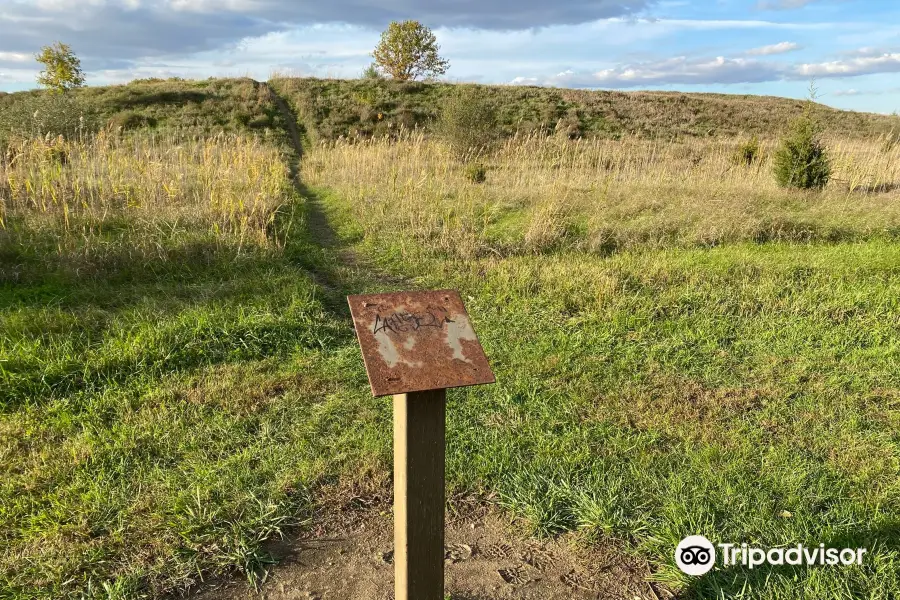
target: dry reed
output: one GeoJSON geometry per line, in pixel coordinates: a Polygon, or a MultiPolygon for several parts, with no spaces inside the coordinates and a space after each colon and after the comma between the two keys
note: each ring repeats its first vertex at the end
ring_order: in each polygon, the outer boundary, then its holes
{"type": "Polygon", "coordinates": [[[203,225],[218,235],[232,236],[263,245],[269,242],[266,231],[277,206],[285,200],[289,177],[278,150],[250,137],[223,134],[209,138],[180,138],[176,135],[128,137],[103,132],[88,139],[69,141],[59,138],[21,140],[11,145],[6,157],[0,160],[0,227],[7,229],[17,220],[39,219],[58,227],[61,235],[72,234],[120,217],[143,221],[167,219],[203,225]]]}
{"type": "Polygon", "coordinates": [[[506,141],[488,161],[487,184],[477,185],[465,181],[463,165],[453,159],[447,147],[414,131],[396,138],[324,144],[307,160],[303,176],[313,185],[330,187],[349,200],[359,221],[371,236],[408,235],[432,249],[464,256],[483,254],[546,250],[560,246],[597,251],[645,246],[706,245],[740,241],[803,241],[849,239],[900,234],[900,197],[895,189],[900,182],[900,145],[890,146],[876,141],[826,140],[834,165],[834,179],[824,191],[812,193],[779,189],[772,175],[771,158],[776,142],[763,141],[760,158],[749,165],[734,160],[741,139],[718,139],[671,142],[634,138],[568,140],[540,135],[516,136],[506,141]]]}

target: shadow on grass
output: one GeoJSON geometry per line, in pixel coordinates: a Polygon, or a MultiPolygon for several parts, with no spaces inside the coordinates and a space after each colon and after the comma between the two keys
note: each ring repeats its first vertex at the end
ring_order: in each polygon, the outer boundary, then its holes
{"type": "MultiPolygon", "coordinates": [[[[812,565],[762,565],[751,570],[745,566],[735,565],[715,570],[704,576],[695,579],[683,592],[683,598],[730,598],[743,596],[748,589],[763,590],[769,585],[777,585],[777,581],[811,581],[810,571],[819,570],[861,569],[855,566],[816,564],[812,565]]],[[[893,521],[884,525],[871,528],[862,528],[809,546],[810,551],[818,549],[818,544],[823,543],[825,548],[846,549],[865,549],[862,568],[866,576],[854,578],[848,574],[841,588],[845,590],[849,597],[867,597],[872,588],[872,581],[889,575],[890,564],[872,565],[878,555],[900,553],[900,521],[893,521]],[[885,572],[876,572],[879,568],[885,572]]]]}
{"type": "Polygon", "coordinates": [[[124,237],[95,257],[76,252],[60,255],[52,244],[17,245],[11,239],[0,250],[5,262],[5,278],[0,278],[0,311],[6,324],[0,335],[0,411],[14,410],[22,404],[45,403],[60,396],[97,390],[135,378],[153,378],[222,363],[289,355],[298,349],[322,350],[341,346],[351,339],[353,333],[344,323],[344,312],[329,310],[331,299],[322,300],[309,272],[289,258],[292,252],[302,252],[303,244],[288,243],[284,252],[275,248],[238,249],[236,245],[213,239],[170,240],[150,258],[127,244],[124,237]],[[15,282],[8,277],[15,270],[15,282]]]}
{"type": "Polygon", "coordinates": [[[189,103],[201,103],[211,97],[209,93],[191,90],[173,90],[169,91],[162,91],[151,93],[138,93],[126,98],[117,98],[114,102],[123,109],[153,106],[161,104],[172,104],[182,106],[189,103]]]}

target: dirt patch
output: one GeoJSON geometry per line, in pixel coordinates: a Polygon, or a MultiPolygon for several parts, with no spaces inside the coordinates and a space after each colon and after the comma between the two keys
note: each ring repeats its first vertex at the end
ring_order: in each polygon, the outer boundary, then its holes
{"type": "MultiPolygon", "coordinates": [[[[521,534],[494,507],[469,504],[455,514],[448,514],[445,544],[445,588],[451,600],[539,599],[544,600],[596,600],[600,599],[659,600],[672,598],[670,593],[647,580],[649,573],[646,565],[612,548],[586,548],[575,544],[571,535],[543,542],[521,534]]],[[[293,541],[280,543],[269,549],[280,562],[268,574],[258,590],[251,588],[245,580],[212,582],[190,598],[197,600],[391,600],[393,596],[393,524],[389,503],[377,497],[375,501],[356,499],[354,506],[335,515],[320,516],[311,532],[293,541]]]]}

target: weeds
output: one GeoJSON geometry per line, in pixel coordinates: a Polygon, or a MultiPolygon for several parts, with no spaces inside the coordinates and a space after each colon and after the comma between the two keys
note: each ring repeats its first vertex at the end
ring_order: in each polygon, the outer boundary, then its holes
{"type": "Polygon", "coordinates": [[[498,140],[498,128],[494,107],[476,94],[476,88],[462,88],[443,104],[437,129],[440,136],[446,142],[454,156],[461,161],[477,159],[492,150],[492,145],[498,140]]]}
{"type": "Polygon", "coordinates": [[[67,139],[82,139],[98,128],[98,120],[90,105],[73,93],[60,94],[47,91],[25,95],[11,95],[4,98],[5,103],[0,103],[0,154],[8,150],[9,143],[17,139],[43,137],[48,136],[54,138],[61,136],[67,139]]]}
{"type": "Polygon", "coordinates": [[[479,184],[484,183],[487,179],[485,167],[481,163],[475,162],[474,163],[470,163],[466,166],[465,175],[467,180],[472,183],[479,184]]]}
{"type": "Polygon", "coordinates": [[[736,165],[745,166],[750,166],[762,161],[760,142],[758,136],[754,136],[745,142],[740,144],[733,155],[733,161],[736,165]]]}
{"type": "MultiPolygon", "coordinates": [[[[162,257],[164,246],[157,241],[189,224],[196,231],[204,229],[212,242],[230,246],[235,253],[251,247],[266,248],[277,242],[269,233],[278,210],[289,193],[288,173],[277,150],[253,138],[224,134],[214,138],[199,140],[168,135],[127,138],[103,132],[85,141],[68,141],[62,138],[20,140],[10,145],[12,159],[0,165],[0,220],[7,234],[0,242],[0,247],[12,253],[18,247],[35,247],[52,234],[59,237],[54,250],[43,255],[44,268],[76,268],[84,275],[109,263],[123,249],[110,242],[110,233],[124,226],[136,234],[128,253],[143,255],[147,261],[162,257]]],[[[10,265],[0,266],[0,280],[22,279],[23,273],[13,276],[10,265]]]]}
{"type": "Polygon", "coordinates": [[[676,143],[627,138],[621,140],[585,139],[571,141],[554,136],[533,135],[513,137],[500,145],[484,166],[490,169],[490,180],[478,186],[465,185],[470,167],[457,165],[447,144],[431,141],[420,132],[411,132],[398,141],[375,140],[327,145],[305,162],[304,179],[314,185],[326,185],[348,198],[366,198],[351,207],[368,233],[375,236],[388,229],[420,242],[423,249],[468,256],[542,252],[549,249],[570,248],[602,253],[647,247],[710,246],[746,241],[773,241],[796,242],[854,240],[900,236],[900,209],[890,185],[900,181],[900,153],[883,153],[876,143],[832,140],[834,177],[822,194],[812,197],[781,189],[771,175],[773,143],[761,141],[753,151],[758,169],[736,169],[731,158],[744,150],[741,140],[698,140],[676,143]],[[847,189],[857,191],[851,202],[847,189]]]}

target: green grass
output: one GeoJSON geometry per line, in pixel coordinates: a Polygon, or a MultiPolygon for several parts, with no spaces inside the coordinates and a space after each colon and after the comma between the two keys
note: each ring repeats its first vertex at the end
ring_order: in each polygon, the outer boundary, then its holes
{"type": "MultiPolygon", "coordinates": [[[[541,255],[459,260],[388,231],[368,235],[359,248],[380,257],[384,268],[419,276],[419,286],[459,288],[497,376],[497,385],[451,392],[448,422],[448,476],[455,490],[491,490],[539,536],[580,529],[588,542],[615,543],[649,560],[658,579],[683,590],[687,597],[798,598],[893,598],[900,592],[900,435],[900,336],[897,329],[900,310],[900,244],[876,239],[858,243],[815,244],[741,243],[706,249],[662,248],[620,252],[607,257],[567,251],[541,255]],[[861,567],[726,569],[695,580],[682,575],[673,564],[674,547],[684,536],[698,532],[717,542],[745,542],[765,547],[798,544],[869,548],[871,560],[861,567]]],[[[321,189],[335,221],[349,240],[361,236],[348,200],[321,189]]]]}
{"type": "MultiPolygon", "coordinates": [[[[834,243],[757,243],[727,240],[712,248],[662,242],[620,246],[607,253],[578,252],[565,244],[536,253],[497,251],[464,258],[428,245],[440,242],[389,229],[390,218],[360,223],[362,195],[342,194],[322,188],[286,193],[264,230],[268,239],[249,244],[238,235],[210,227],[215,215],[185,219],[180,206],[111,215],[83,228],[75,218],[64,235],[33,214],[17,211],[0,240],[0,599],[157,597],[188,587],[208,573],[242,573],[252,581],[269,561],[263,541],[307,520],[323,486],[390,473],[390,402],[371,398],[343,295],[398,287],[458,287],[497,375],[497,384],[449,392],[447,472],[451,491],[491,491],[538,536],[579,529],[585,543],[612,543],[649,560],[656,578],[694,598],[893,598],[900,595],[900,246],[863,215],[858,234],[834,243]],[[697,580],[683,577],[671,561],[678,540],[696,532],[718,542],[868,547],[870,560],[861,568],[718,570],[697,580]],[[308,231],[322,205],[335,232],[308,231]],[[346,262],[346,246],[380,264],[346,262]]],[[[158,127],[218,127],[218,110],[148,101],[158,127]]],[[[509,210],[487,231],[498,240],[521,240],[529,220],[509,210]]],[[[103,92],[126,98],[128,86],[103,92]]],[[[169,81],[141,86],[196,86],[169,81]]],[[[500,178],[489,169],[488,186],[500,178]]]]}
{"type": "Polygon", "coordinates": [[[0,440],[0,598],[133,598],[158,595],[197,581],[200,573],[238,568],[250,576],[268,560],[261,541],[305,520],[317,489],[343,473],[385,467],[390,411],[369,398],[351,330],[301,265],[309,251],[300,237],[281,251],[260,249],[238,252],[226,239],[206,248],[204,261],[189,259],[197,241],[187,234],[167,240],[169,261],[156,261],[152,270],[130,269],[120,277],[79,278],[63,271],[38,272],[35,260],[25,282],[0,286],[0,440]]]}
{"type": "Polygon", "coordinates": [[[308,266],[322,252],[305,235],[307,203],[291,187],[279,150],[230,135],[192,143],[171,135],[59,145],[64,160],[42,158],[47,147],[37,142],[0,168],[0,258],[0,599],[154,598],[188,587],[212,572],[242,573],[252,581],[271,560],[262,542],[306,521],[318,491],[343,477],[385,472],[389,411],[369,397],[352,333],[339,302],[316,284],[308,266]]]}
{"type": "MultiPolygon", "coordinates": [[[[313,141],[332,141],[341,136],[350,137],[393,134],[401,127],[423,127],[430,132],[448,98],[460,88],[467,88],[495,108],[500,131],[507,136],[515,132],[556,132],[562,135],[611,137],[636,136],[668,139],[672,138],[750,135],[754,134],[767,138],[780,135],[805,108],[802,101],[771,97],[663,92],[592,91],[520,86],[496,86],[392,81],[388,80],[344,80],[284,77],[276,76],[269,84],[290,101],[313,141]]],[[[816,113],[829,131],[844,138],[860,138],[886,133],[898,127],[896,117],[836,110],[820,104],[816,113]]]]}

